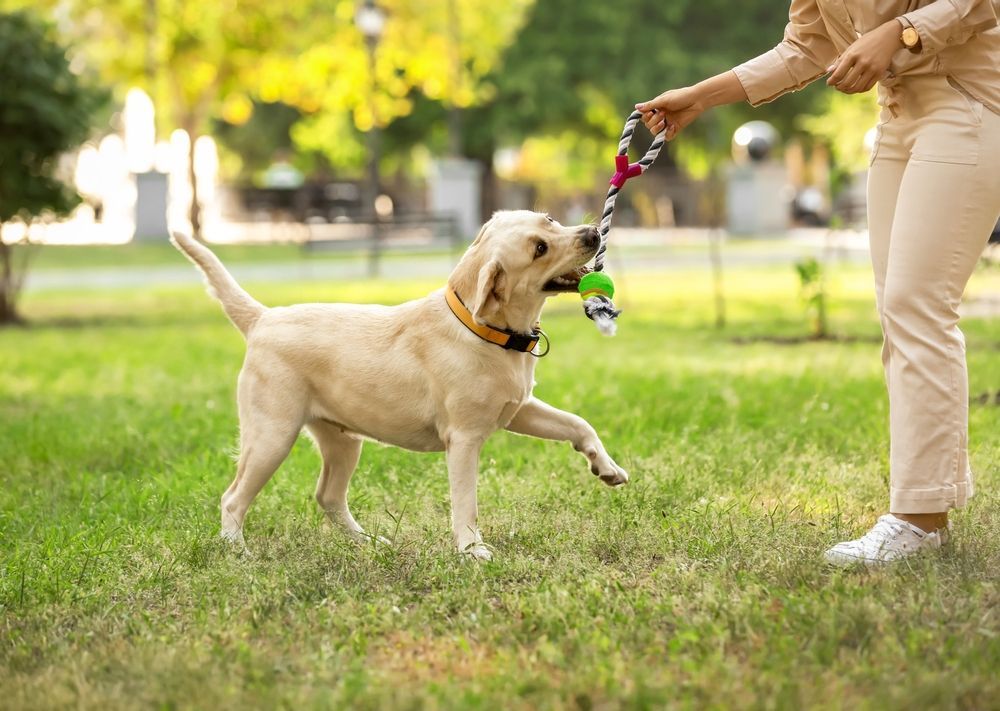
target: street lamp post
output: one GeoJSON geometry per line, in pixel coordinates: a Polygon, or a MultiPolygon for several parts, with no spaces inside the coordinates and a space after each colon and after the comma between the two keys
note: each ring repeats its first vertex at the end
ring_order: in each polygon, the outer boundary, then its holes
{"type": "Polygon", "coordinates": [[[373,123],[367,134],[368,172],[363,200],[363,215],[371,220],[372,230],[372,241],[369,265],[369,274],[373,277],[378,275],[381,246],[381,231],[375,205],[379,192],[379,159],[380,139],[378,127],[375,121],[375,54],[378,43],[383,33],[386,19],[385,14],[372,0],[365,0],[358,8],[355,18],[356,26],[364,37],[368,56],[370,81],[369,94],[369,108],[373,123]]]}

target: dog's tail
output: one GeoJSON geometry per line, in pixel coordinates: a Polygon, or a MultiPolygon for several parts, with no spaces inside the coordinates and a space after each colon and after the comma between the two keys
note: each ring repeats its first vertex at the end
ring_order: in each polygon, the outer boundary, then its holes
{"type": "Polygon", "coordinates": [[[172,231],[171,242],[193,263],[202,271],[207,284],[209,293],[219,301],[231,322],[246,336],[265,310],[264,306],[250,296],[236,281],[213,252],[189,235],[178,231],[172,231]]]}

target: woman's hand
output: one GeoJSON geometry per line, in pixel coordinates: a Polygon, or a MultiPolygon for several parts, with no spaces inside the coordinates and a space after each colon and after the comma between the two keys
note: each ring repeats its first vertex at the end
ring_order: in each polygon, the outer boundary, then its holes
{"type": "Polygon", "coordinates": [[[706,109],[699,92],[693,87],[687,87],[667,91],[652,99],[635,105],[636,109],[643,113],[642,121],[654,136],[665,129],[665,140],[671,140],[706,109]]]}
{"type": "Polygon", "coordinates": [[[844,52],[826,71],[831,72],[826,83],[847,94],[868,92],[888,71],[893,55],[904,46],[901,41],[902,25],[894,19],[865,34],[849,46],[844,52]]]}

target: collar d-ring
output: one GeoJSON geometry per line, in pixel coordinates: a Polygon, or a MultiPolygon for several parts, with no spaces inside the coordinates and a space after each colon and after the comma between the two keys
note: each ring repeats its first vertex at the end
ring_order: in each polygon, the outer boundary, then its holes
{"type": "Polygon", "coordinates": [[[548,354],[550,350],[550,340],[547,334],[540,328],[536,328],[534,332],[538,335],[539,341],[535,349],[528,351],[529,354],[537,358],[542,358],[548,354]],[[544,339],[545,349],[540,353],[535,353],[535,351],[544,339]]]}

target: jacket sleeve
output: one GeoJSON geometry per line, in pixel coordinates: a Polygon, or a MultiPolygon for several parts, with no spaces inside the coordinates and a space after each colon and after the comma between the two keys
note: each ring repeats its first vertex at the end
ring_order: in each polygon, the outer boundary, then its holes
{"type": "Polygon", "coordinates": [[[921,40],[921,54],[935,54],[950,46],[964,43],[978,33],[994,28],[998,25],[996,0],[935,0],[927,5],[902,16],[915,28],[921,40]]]}
{"type": "Polygon", "coordinates": [[[745,90],[750,104],[756,106],[770,101],[790,91],[800,89],[824,74],[827,67],[837,58],[837,53],[829,37],[815,0],[792,0],[789,12],[789,22],[785,29],[783,40],[773,49],[734,68],[734,72],[745,90]]]}

